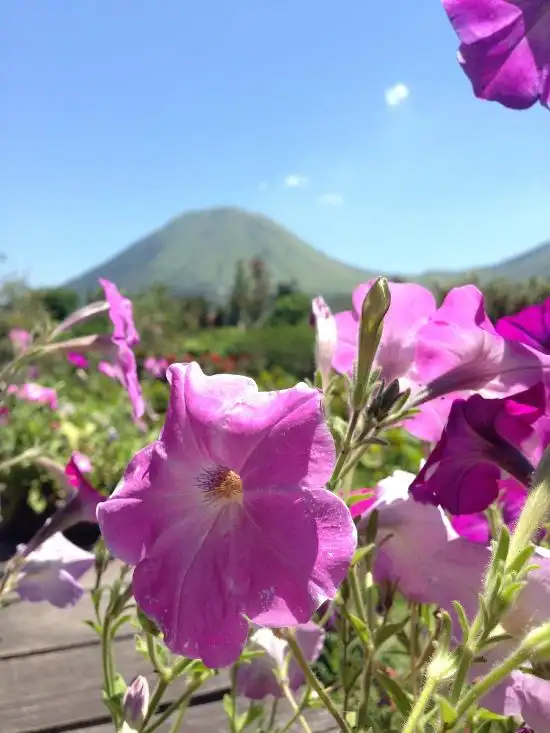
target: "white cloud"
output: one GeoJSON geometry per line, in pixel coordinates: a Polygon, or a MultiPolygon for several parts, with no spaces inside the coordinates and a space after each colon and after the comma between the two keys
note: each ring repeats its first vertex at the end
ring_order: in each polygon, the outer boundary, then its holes
{"type": "Polygon", "coordinates": [[[307,186],[309,182],[309,178],[303,175],[299,174],[290,174],[285,177],[284,181],[284,185],[289,188],[303,188],[307,186]]]}
{"type": "Polygon", "coordinates": [[[398,83],[393,86],[386,89],[385,92],[385,101],[388,106],[393,107],[397,106],[406,100],[410,94],[409,88],[403,83],[398,83]]]}
{"type": "Polygon", "coordinates": [[[344,198],[341,193],[326,193],[319,197],[318,202],[322,205],[326,206],[337,207],[342,206],[344,202],[344,198]]]}
{"type": "Polygon", "coordinates": [[[265,192],[267,190],[268,186],[267,182],[263,181],[262,181],[258,184],[257,191],[261,193],[265,192]]]}

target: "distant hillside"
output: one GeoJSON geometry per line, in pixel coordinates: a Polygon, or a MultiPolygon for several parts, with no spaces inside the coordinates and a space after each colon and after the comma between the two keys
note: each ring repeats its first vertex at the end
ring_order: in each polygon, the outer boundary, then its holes
{"type": "Polygon", "coordinates": [[[424,273],[418,279],[427,283],[439,281],[439,282],[464,281],[474,276],[482,283],[486,283],[492,280],[507,280],[516,282],[525,281],[535,277],[544,278],[550,278],[550,240],[522,254],[492,265],[460,271],[431,271],[424,273]]]}
{"type": "Polygon", "coordinates": [[[217,208],[186,213],[176,218],[160,229],[128,247],[115,257],[68,283],[67,286],[84,295],[97,289],[97,278],[103,276],[112,280],[128,292],[134,292],[156,283],[164,284],[183,294],[199,294],[214,298],[226,297],[233,283],[236,263],[241,259],[262,258],[267,265],[274,283],[295,280],[300,288],[308,294],[322,293],[326,295],[348,293],[359,283],[363,282],[371,276],[368,272],[346,265],[319,252],[270,219],[235,208],[217,208]]]}

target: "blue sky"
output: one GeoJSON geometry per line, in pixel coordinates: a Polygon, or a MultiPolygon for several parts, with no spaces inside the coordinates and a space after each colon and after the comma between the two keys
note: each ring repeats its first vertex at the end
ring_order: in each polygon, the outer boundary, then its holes
{"type": "Polygon", "coordinates": [[[467,267],[506,258],[550,238],[550,116],[541,107],[519,113],[474,98],[469,83],[456,62],[457,41],[438,0],[375,2],[365,0],[96,0],[23,0],[3,6],[0,34],[0,248],[8,257],[2,272],[26,275],[33,284],[55,284],[105,259],[186,209],[232,204],[271,216],[319,249],[350,263],[381,271],[417,272],[429,268],[467,267]],[[386,92],[400,83],[408,89],[408,97],[391,107],[386,92]]]}

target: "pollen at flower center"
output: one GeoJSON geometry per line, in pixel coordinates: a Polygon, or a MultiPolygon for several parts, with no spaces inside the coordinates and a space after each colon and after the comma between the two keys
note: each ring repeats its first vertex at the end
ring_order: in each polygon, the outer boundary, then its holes
{"type": "Polygon", "coordinates": [[[221,469],[217,476],[214,484],[212,488],[214,493],[217,498],[221,498],[232,501],[237,501],[241,500],[243,492],[243,487],[241,478],[235,471],[228,469],[221,469]]]}

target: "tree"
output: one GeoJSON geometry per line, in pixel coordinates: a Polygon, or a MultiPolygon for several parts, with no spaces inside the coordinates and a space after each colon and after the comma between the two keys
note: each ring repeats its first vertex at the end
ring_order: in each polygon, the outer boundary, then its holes
{"type": "Polygon", "coordinates": [[[228,320],[231,325],[243,326],[248,325],[249,309],[251,294],[251,287],[250,276],[245,261],[239,260],[236,265],[234,280],[228,304],[228,320]]]}

